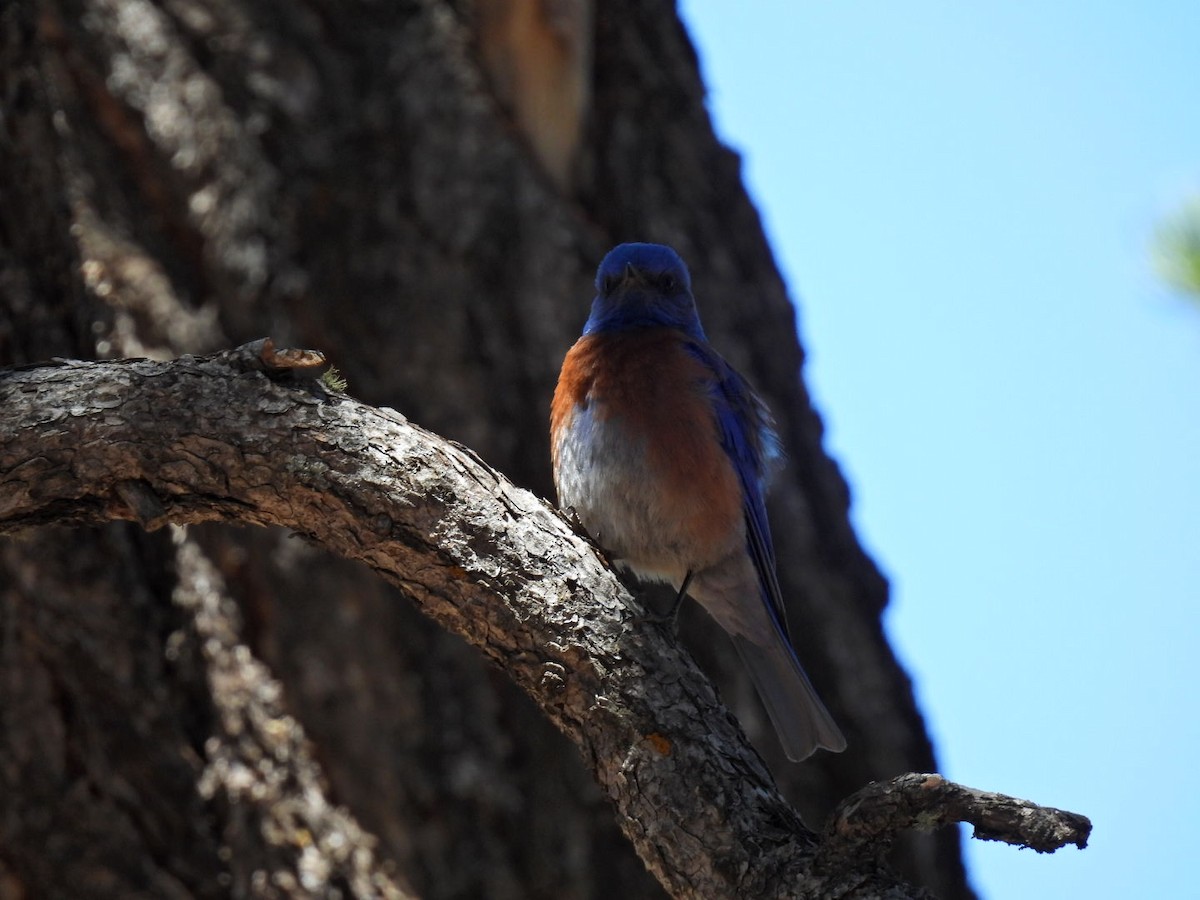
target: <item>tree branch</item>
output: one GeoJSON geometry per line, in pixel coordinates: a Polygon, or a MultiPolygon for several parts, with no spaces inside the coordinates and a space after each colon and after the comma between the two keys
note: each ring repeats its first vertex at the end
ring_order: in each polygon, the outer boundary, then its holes
{"type": "Polygon", "coordinates": [[[908,773],[884,782],[872,783],[844,800],[830,815],[824,827],[818,857],[820,866],[834,866],[856,861],[871,853],[881,858],[898,832],[911,828],[927,830],[961,821],[975,825],[974,838],[1000,841],[1048,853],[1072,844],[1084,850],[1092,829],[1087,817],[1000,794],[980,791],[950,782],[935,774],[908,773]]]}
{"type": "Polygon", "coordinates": [[[819,867],[816,840],[776,789],[770,775],[701,672],[668,633],[638,620],[636,605],[586,541],[543,501],[508,482],[469,451],[414,426],[393,410],[378,410],[305,382],[320,370],[311,357],[294,357],[261,341],[215,357],[85,363],[67,361],[0,372],[0,534],[54,522],[140,521],[145,527],[213,520],[288,527],[343,557],[362,561],[404,592],[428,615],[477,646],[527,692],[578,748],[616,808],[620,825],[651,872],[677,897],[918,896],[876,863],[876,842],[908,825],[973,820],[987,837],[1007,833],[993,796],[938,781],[938,793],[895,790],[901,814],[864,816],[874,802],[861,795],[832,821],[819,867]]]}

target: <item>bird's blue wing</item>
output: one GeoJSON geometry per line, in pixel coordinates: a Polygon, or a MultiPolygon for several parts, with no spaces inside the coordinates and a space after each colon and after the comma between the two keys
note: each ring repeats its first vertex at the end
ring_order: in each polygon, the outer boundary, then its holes
{"type": "Polygon", "coordinates": [[[764,502],[765,485],[773,463],[779,458],[779,447],[767,409],[744,380],[704,342],[694,342],[693,353],[705,363],[713,378],[707,384],[723,448],[733,463],[742,490],[747,551],[755,568],[761,601],[774,627],[774,635],[734,633],[735,645],[779,735],[787,756],[796,761],[804,759],[820,746],[837,752],[846,747],[846,740],[805,673],[790,642],[764,502]]]}
{"type": "Polygon", "coordinates": [[[780,450],[768,410],[743,378],[706,344],[694,343],[690,349],[713,371],[712,397],[723,448],[732,460],[741,485],[747,536],[747,548],[756,570],[764,598],[775,622],[786,638],[788,634],[786,617],[776,573],[774,552],[764,500],[766,486],[771,469],[780,456],[780,450]]]}

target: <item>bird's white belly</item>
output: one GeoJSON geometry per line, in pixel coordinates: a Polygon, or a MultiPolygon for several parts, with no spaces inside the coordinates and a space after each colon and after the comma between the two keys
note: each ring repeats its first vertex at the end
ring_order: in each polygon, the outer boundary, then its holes
{"type": "Polygon", "coordinates": [[[556,483],[561,508],[573,510],[590,535],[622,565],[642,578],[669,582],[678,586],[691,565],[685,535],[679,533],[679,523],[660,487],[661,482],[648,468],[645,442],[632,435],[616,421],[599,419],[590,409],[578,409],[558,436],[556,483]]]}

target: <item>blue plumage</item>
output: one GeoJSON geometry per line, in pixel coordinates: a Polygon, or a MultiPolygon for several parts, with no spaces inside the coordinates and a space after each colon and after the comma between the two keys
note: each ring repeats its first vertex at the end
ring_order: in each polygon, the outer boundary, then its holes
{"type": "Polygon", "coordinates": [[[801,760],[820,747],[840,752],[846,741],[805,675],[789,640],[764,501],[765,484],[778,447],[766,407],[740,375],[710,346],[701,326],[686,265],[671,248],[654,244],[621,244],[607,255],[597,271],[595,299],[582,336],[565,357],[551,412],[552,452],[560,506],[572,508],[590,533],[622,565],[644,578],[684,586],[732,637],[791,759],[801,760]]]}

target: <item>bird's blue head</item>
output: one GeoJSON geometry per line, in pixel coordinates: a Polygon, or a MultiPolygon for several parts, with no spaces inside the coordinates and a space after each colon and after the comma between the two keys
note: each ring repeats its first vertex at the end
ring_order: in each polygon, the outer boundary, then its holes
{"type": "Polygon", "coordinates": [[[644,243],[626,243],[617,246],[606,255],[598,269],[595,283],[597,294],[584,330],[584,335],[659,327],[678,329],[692,336],[703,338],[704,334],[691,290],[690,275],[684,262],[674,250],[664,245],[644,243]]]}

